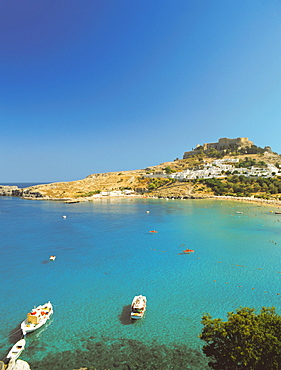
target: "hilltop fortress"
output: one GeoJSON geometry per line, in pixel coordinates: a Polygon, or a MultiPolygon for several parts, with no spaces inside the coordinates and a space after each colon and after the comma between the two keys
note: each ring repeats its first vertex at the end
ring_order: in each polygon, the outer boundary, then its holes
{"type": "Polygon", "coordinates": [[[218,150],[235,148],[239,149],[243,148],[250,147],[255,144],[247,138],[240,137],[235,139],[224,138],[220,138],[217,143],[207,143],[203,144],[203,150],[207,150],[213,148],[218,150]]]}
{"type": "Polygon", "coordinates": [[[207,151],[211,149],[220,150],[220,151],[229,149],[233,149],[240,150],[244,148],[251,147],[255,144],[247,138],[240,137],[235,139],[224,138],[220,138],[217,143],[206,143],[202,145],[198,144],[194,150],[187,152],[184,153],[183,159],[185,159],[194,154],[198,153],[199,150],[207,151]]]}

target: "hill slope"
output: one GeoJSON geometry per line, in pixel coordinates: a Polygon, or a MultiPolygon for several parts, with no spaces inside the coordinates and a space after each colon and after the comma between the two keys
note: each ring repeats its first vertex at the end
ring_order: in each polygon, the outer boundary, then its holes
{"type": "MultiPolygon", "coordinates": [[[[180,172],[187,169],[196,168],[204,163],[208,163],[213,162],[214,158],[201,153],[192,156],[186,159],[177,159],[172,162],[167,162],[154,166],[139,170],[92,174],[81,180],[70,182],[63,182],[48,184],[34,186],[26,189],[24,196],[26,196],[28,191],[34,193],[40,194],[43,198],[62,200],[71,200],[79,201],[91,199],[101,192],[132,190],[137,194],[142,195],[160,197],[185,197],[190,198],[197,197],[201,198],[215,194],[215,191],[203,181],[193,181],[181,182],[167,178],[167,173],[180,172]]],[[[281,159],[279,155],[275,153],[268,153],[263,155],[259,154],[246,154],[231,156],[237,159],[242,160],[249,158],[272,164],[280,163],[281,168],[281,159]]]]}

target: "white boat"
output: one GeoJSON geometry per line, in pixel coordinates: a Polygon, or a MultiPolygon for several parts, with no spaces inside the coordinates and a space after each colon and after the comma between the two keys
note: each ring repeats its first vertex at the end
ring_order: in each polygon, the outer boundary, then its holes
{"type": "Polygon", "coordinates": [[[147,301],[146,297],[142,295],[137,295],[139,296],[135,296],[132,302],[131,309],[131,319],[135,320],[136,319],[140,319],[143,317],[146,310],[146,305],[147,301]]]}
{"type": "Polygon", "coordinates": [[[36,330],[43,326],[51,317],[53,313],[53,309],[52,305],[49,300],[49,302],[48,303],[34,307],[31,312],[28,313],[26,318],[21,324],[21,328],[24,336],[25,335],[31,332],[36,330]]]}
{"type": "Polygon", "coordinates": [[[24,349],[25,347],[26,342],[25,339],[21,339],[13,345],[13,346],[6,357],[10,361],[12,359],[16,360],[20,355],[24,349]]]}

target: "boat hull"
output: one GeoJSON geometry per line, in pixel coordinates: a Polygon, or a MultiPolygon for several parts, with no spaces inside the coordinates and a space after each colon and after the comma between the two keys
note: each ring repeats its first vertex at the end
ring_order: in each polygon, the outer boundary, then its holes
{"type": "Polygon", "coordinates": [[[17,342],[16,342],[9,352],[7,356],[7,359],[13,359],[15,360],[20,356],[23,351],[25,347],[26,342],[25,339],[22,339],[17,342]]]}
{"type": "Polygon", "coordinates": [[[30,324],[25,320],[23,323],[22,321],[21,328],[24,335],[31,332],[35,331],[45,325],[47,321],[51,318],[51,316],[49,317],[35,326],[30,324]]]}
{"type": "Polygon", "coordinates": [[[146,303],[147,301],[145,296],[140,295],[134,297],[131,307],[131,312],[130,316],[131,320],[137,320],[142,319],[146,310],[146,303]]]}
{"type": "Polygon", "coordinates": [[[142,319],[144,315],[136,316],[138,315],[131,314],[131,320],[137,320],[142,319]]]}

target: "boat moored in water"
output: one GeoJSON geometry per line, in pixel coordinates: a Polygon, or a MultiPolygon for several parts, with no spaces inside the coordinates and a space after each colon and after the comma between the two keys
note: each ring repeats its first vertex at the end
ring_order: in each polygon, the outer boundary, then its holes
{"type": "Polygon", "coordinates": [[[140,319],[143,317],[146,310],[146,305],[147,301],[146,297],[142,295],[137,295],[139,296],[135,296],[132,302],[131,309],[131,314],[130,318],[133,320],[140,319]]]}
{"type": "Polygon", "coordinates": [[[15,360],[20,356],[23,351],[25,347],[26,342],[25,339],[21,339],[13,345],[13,346],[9,352],[6,357],[9,361],[13,359],[15,360]]]}
{"type": "Polygon", "coordinates": [[[51,317],[53,313],[53,309],[52,305],[49,300],[49,302],[48,303],[34,307],[31,312],[28,313],[26,319],[21,323],[21,327],[23,334],[24,335],[25,335],[38,329],[44,325],[51,317]]]}

